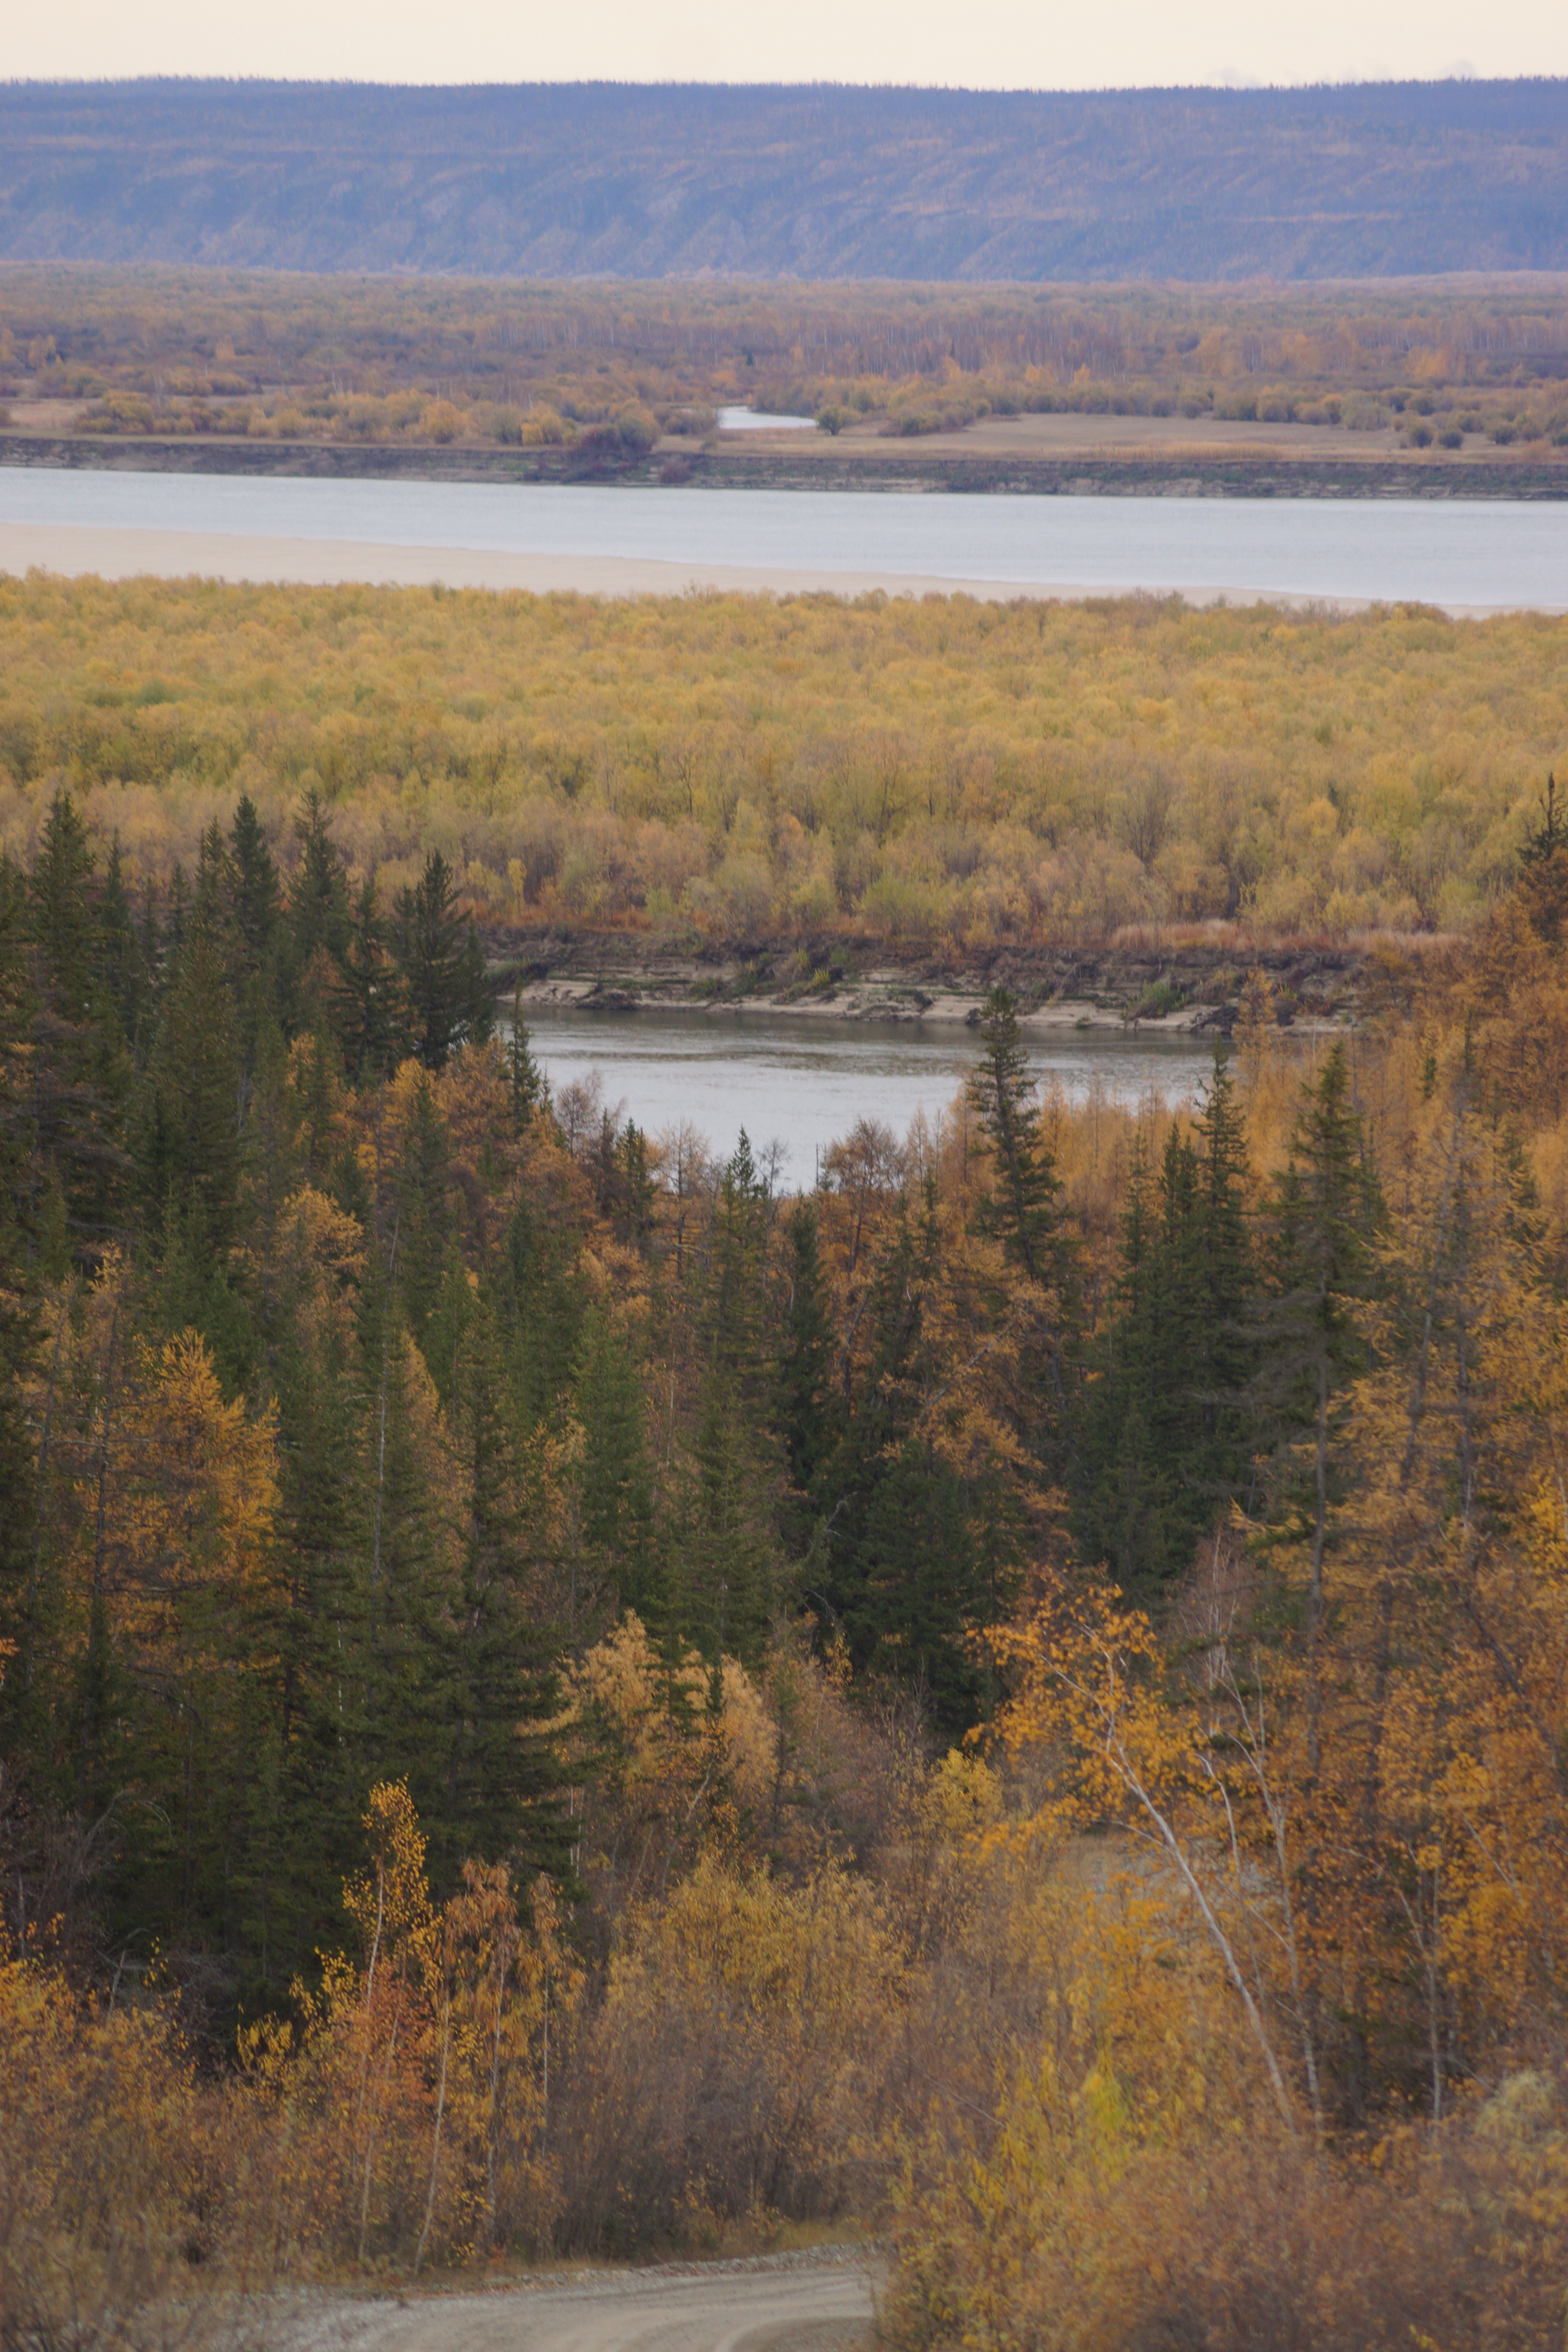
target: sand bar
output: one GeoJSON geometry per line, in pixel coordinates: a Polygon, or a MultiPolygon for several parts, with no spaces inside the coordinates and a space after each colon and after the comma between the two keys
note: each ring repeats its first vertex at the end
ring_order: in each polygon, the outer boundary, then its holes
{"type": "MultiPolygon", "coordinates": [[[[235,583],[435,585],[537,593],[573,593],[607,597],[667,596],[705,591],[784,595],[820,593],[853,597],[879,591],[890,595],[964,594],[986,601],[1079,599],[1142,592],[1143,583],[1019,583],[885,572],[712,564],[590,555],[560,555],[264,536],[75,525],[0,522],[0,572],[20,577],[34,569],[66,576],[203,578],[235,583]]],[[[1160,587],[1196,606],[1224,601],[1357,612],[1369,609],[1368,600],[1309,598],[1247,587],[1160,587]]],[[[1457,618],[1479,617],[1510,607],[1452,604],[1442,608],[1457,618]]]]}

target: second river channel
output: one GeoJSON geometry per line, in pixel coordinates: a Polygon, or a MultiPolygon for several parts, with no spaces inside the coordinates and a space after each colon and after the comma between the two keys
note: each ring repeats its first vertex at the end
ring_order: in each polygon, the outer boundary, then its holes
{"type": "MultiPolygon", "coordinates": [[[[901,1138],[919,1110],[933,1120],[952,1102],[973,1068],[980,1046],[977,1033],[961,1025],[870,1023],[748,1013],[662,1011],[610,1013],[540,1005],[524,1008],[532,1046],[559,1102],[565,1088],[597,1086],[600,1104],[654,1135],[688,1121],[721,1157],[732,1151],[742,1127],[759,1153],[776,1142],[784,1148],[778,1180],[786,1191],[811,1189],[822,1153],[864,1118],[880,1121],[901,1138]]],[[[1153,1092],[1171,1104],[1194,1096],[1213,1063],[1209,1038],[1124,1036],[1114,1032],[1063,1030],[1028,1038],[1031,1068],[1044,1084],[1058,1083],[1070,1100],[1082,1101],[1097,1083],[1120,1100],[1135,1101],[1153,1092]]]]}

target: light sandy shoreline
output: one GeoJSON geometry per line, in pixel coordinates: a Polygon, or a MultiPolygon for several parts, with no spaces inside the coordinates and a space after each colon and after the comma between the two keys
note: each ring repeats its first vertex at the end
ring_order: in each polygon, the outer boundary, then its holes
{"type": "MultiPolygon", "coordinates": [[[[544,593],[564,592],[608,597],[668,596],[696,591],[788,594],[826,593],[851,597],[879,591],[891,595],[963,594],[985,601],[1079,599],[1141,593],[1137,581],[1111,587],[1068,582],[1026,583],[871,571],[686,563],[647,559],[550,555],[338,541],[57,524],[0,523],[0,572],[20,576],[34,569],[66,576],[205,578],[233,583],[435,585],[544,593]]],[[[1238,586],[1161,588],[1193,604],[1263,602],[1289,609],[1307,606],[1349,614],[1371,609],[1367,600],[1308,598],[1238,586]]],[[[1447,605],[1442,608],[1456,618],[1482,617],[1507,606],[1447,605]]]]}
{"type": "MultiPolygon", "coordinates": [[[[984,989],[916,985],[896,972],[875,972],[845,983],[829,998],[763,991],[748,997],[700,1000],[676,988],[647,984],[636,973],[607,971],[595,979],[552,976],[522,983],[518,992],[524,1009],[617,1013],[681,1014],[703,1022],[782,1020],[820,1024],[846,1022],[928,1027],[974,1027],[984,1007],[984,989]]],[[[1020,1026],[1029,1033],[1099,1032],[1184,1041],[1213,1022],[1213,1006],[1194,1003],[1173,1013],[1138,1020],[1123,1010],[1077,999],[1036,1006],[1020,1014],[1020,1026]]],[[[497,1001],[510,1007],[512,992],[507,989],[497,1001]]]]}

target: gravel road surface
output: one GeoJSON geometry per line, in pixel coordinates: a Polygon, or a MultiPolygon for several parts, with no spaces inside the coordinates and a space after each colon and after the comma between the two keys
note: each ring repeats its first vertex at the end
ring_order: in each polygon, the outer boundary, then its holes
{"type": "Polygon", "coordinates": [[[474,2294],[437,2294],[405,2300],[326,2300],[279,2329],[278,2352],[859,2352],[869,2341],[876,2274],[864,2257],[826,2250],[806,2254],[698,2265],[563,2275],[474,2294]]]}

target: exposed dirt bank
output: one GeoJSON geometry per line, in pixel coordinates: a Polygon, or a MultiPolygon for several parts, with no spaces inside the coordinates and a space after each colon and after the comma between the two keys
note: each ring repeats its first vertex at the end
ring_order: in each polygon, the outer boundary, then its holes
{"type": "Polygon", "coordinates": [[[1026,1027],[1230,1034],[1247,973],[1258,968],[1268,975],[1276,1017],[1284,1024],[1345,1025],[1363,1016],[1384,990],[1386,965],[1359,948],[1236,943],[1123,946],[1100,950],[1042,945],[925,955],[827,937],[784,944],[584,929],[520,930],[491,926],[484,933],[487,953],[504,997],[521,983],[524,1003],[619,1013],[655,1008],[700,1010],[731,1018],[747,1014],[896,1023],[977,1024],[987,990],[1003,984],[1016,997],[1026,1027]]]}
{"type": "Polygon", "coordinates": [[[1193,447],[1165,452],[1152,449],[1105,456],[1028,454],[989,450],[929,452],[905,443],[874,457],[853,452],[793,447],[783,440],[767,446],[662,458],[663,478],[698,486],[806,490],[937,491],[974,494],[1338,499],[1561,499],[1568,498],[1568,461],[1426,460],[1425,457],[1299,456],[1284,451],[1193,447]]]}
{"type": "Polygon", "coordinates": [[[859,2254],[827,2248],[805,2254],[707,2264],[562,2274],[478,2293],[431,2294],[405,2300],[326,2297],[295,2307],[271,2335],[278,2352],[848,2352],[868,2343],[874,2313],[874,2273],[859,2254]]]}
{"type": "Polygon", "coordinates": [[[792,446],[787,436],[736,436],[744,445],[705,447],[663,445],[646,457],[621,463],[582,457],[570,449],[502,449],[0,432],[0,466],[237,476],[513,483],[574,482],[722,488],[917,491],[1070,496],[1568,499],[1568,459],[1518,458],[1504,451],[1484,457],[1299,455],[1290,449],[1188,446],[1108,455],[1046,454],[986,446],[923,450],[915,444],[792,446]]]}

